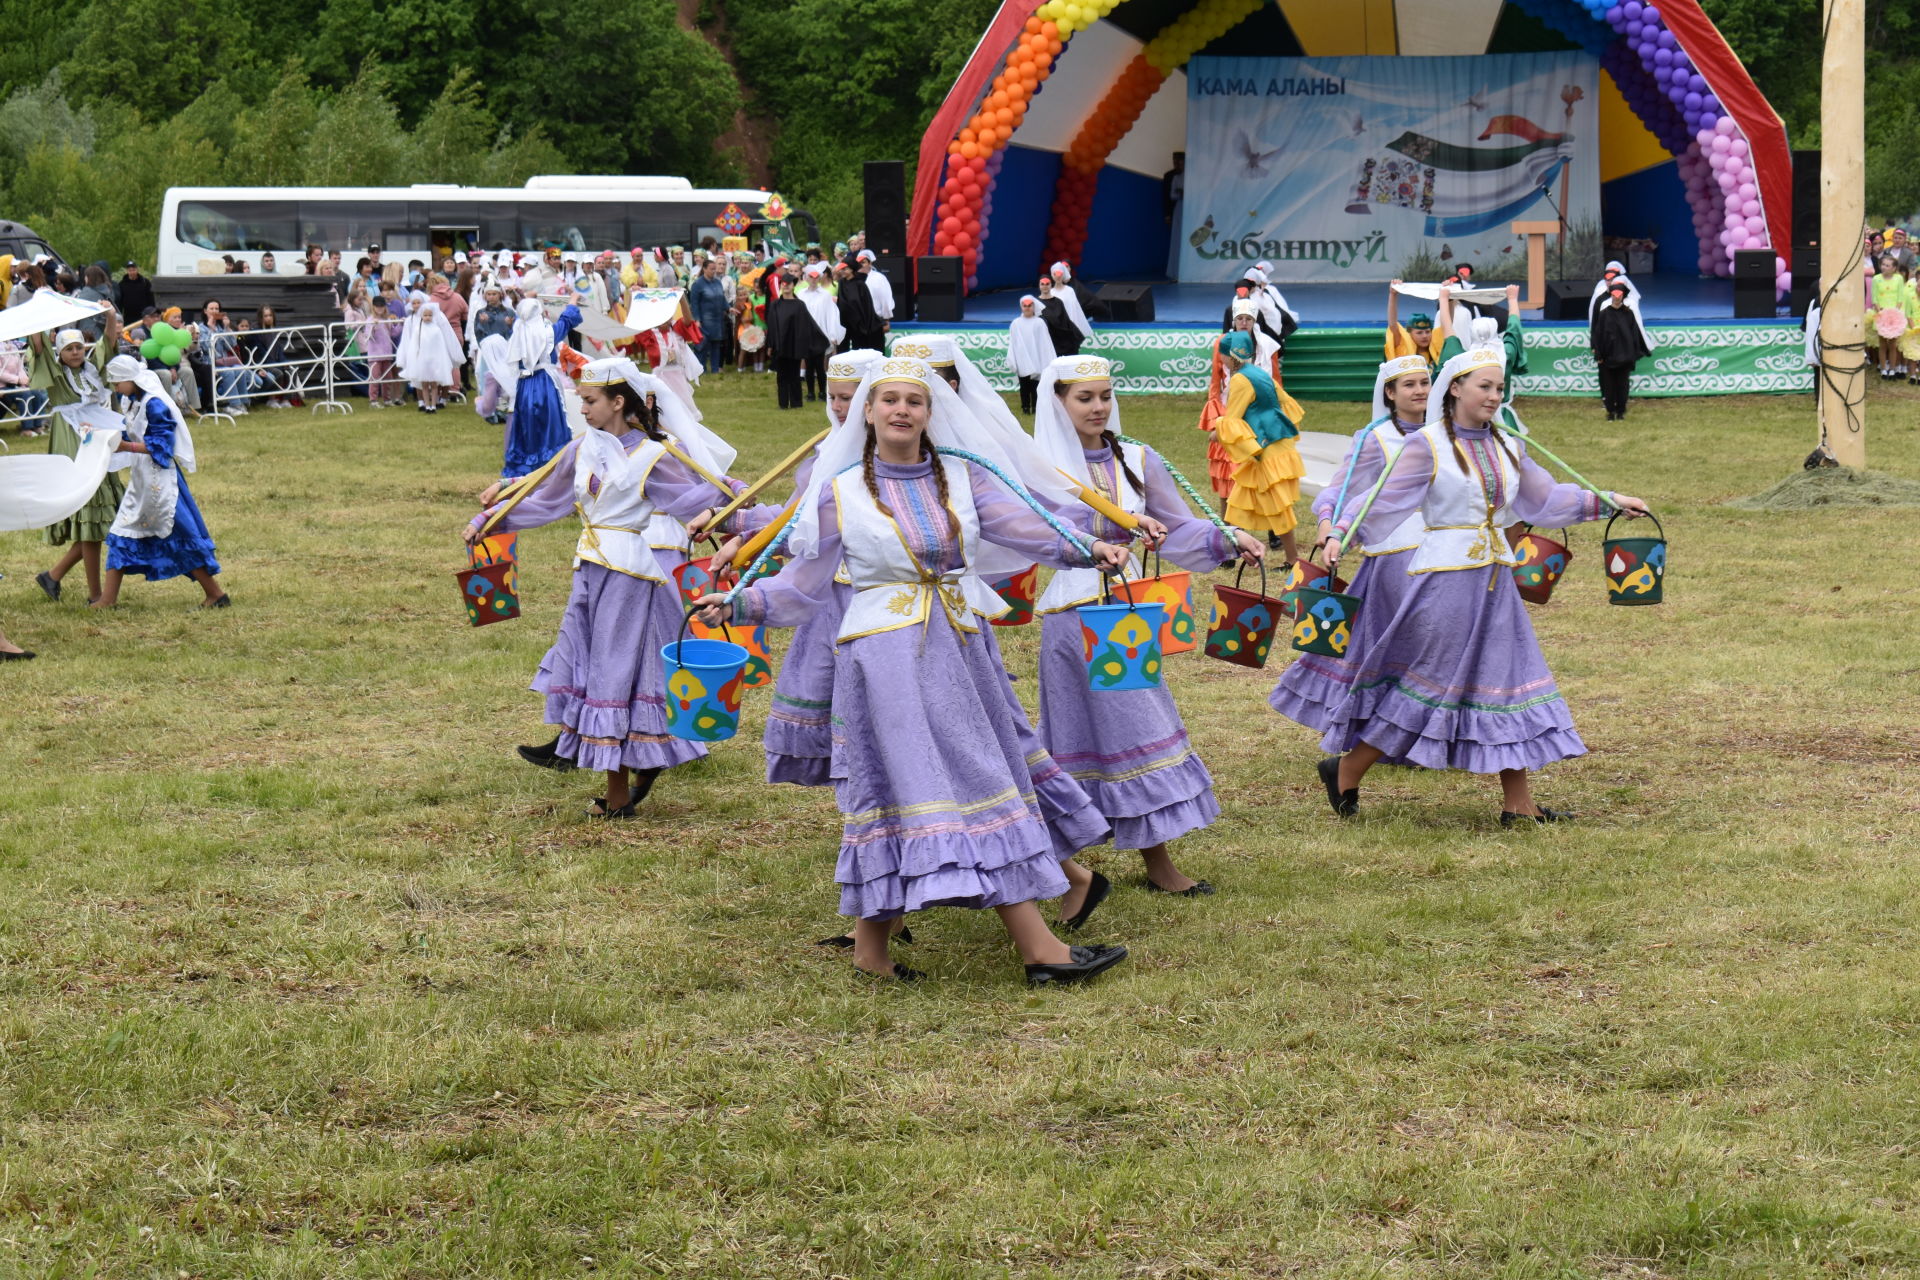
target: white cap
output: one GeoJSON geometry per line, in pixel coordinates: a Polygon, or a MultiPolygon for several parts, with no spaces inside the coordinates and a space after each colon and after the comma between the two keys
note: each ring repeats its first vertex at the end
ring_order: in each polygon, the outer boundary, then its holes
{"type": "Polygon", "coordinates": [[[55,351],[62,350],[69,346],[86,344],[87,340],[81,330],[70,328],[59,330],[56,336],[55,343],[55,351]]]}

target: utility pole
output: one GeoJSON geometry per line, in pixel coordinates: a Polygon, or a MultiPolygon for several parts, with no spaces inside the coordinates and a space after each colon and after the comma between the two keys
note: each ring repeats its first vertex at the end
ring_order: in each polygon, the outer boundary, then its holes
{"type": "Polygon", "coordinates": [[[1828,450],[1840,465],[1860,470],[1866,467],[1865,417],[1866,367],[1862,266],[1864,227],[1864,0],[1823,0],[1824,42],[1821,103],[1821,334],[1824,369],[1817,371],[1818,407],[1828,450]]]}

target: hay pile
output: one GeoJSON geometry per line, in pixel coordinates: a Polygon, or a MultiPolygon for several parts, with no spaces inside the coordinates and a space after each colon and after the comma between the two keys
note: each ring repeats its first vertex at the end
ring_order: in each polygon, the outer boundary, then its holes
{"type": "Polygon", "coordinates": [[[1737,509],[1768,511],[1797,511],[1830,507],[1875,507],[1920,506],[1920,482],[1875,471],[1861,471],[1840,467],[1829,467],[1796,472],[1760,493],[1730,501],[1726,505],[1737,509]]]}

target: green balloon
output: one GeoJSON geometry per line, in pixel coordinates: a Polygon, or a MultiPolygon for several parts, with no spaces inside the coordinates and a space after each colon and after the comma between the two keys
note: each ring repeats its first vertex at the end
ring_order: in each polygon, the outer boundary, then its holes
{"type": "Polygon", "coordinates": [[[151,328],[150,333],[153,338],[163,343],[171,343],[174,335],[177,331],[174,327],[163,321],[154,324],[151,328]]]}
{"type": "Polygon", "coordinates": [[[158,358],[167,366],[176,366],[180,363],[182,356],[180,348],[172,346],[162,346],[158,358]]]}
{"type": "Polygon", "coordinates": [[[163,348],[161,343],[157,338],[149,337],[142,342],[139,349],[142,357],[149,360],[159,358],[163,348]]]}
{"type": "Polygon", "coordinates": [[[170,341],[172,346],[179,351],[184,351],[192,345],[193,336],[190,331],[176,329],[170,341]]]}

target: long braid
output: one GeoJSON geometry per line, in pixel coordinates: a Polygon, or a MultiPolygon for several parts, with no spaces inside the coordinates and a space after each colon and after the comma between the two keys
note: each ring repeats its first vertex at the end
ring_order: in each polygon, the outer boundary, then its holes
{"type": "Polygon", "coordinates": [[[942,509],[946,513],[949,532],[957,541],[961,534],[960,525],[952,507],[949,483],[944,463],[938,456],[930,440],[923,434],[921,438],[921,456],[931,463],[938,496],[942,509]]]}
{"type": "Polygon", "coordinates": [[[1109,429],[1102,432],[1102,440],[1113,453],[1121,471],[1136,495],[1144,496],[1145,492],[1143,480],[1136,475],[1128,464],[1120,441],[1115,432],[1109,429]]]}
{"type": "Polygon", "coordinates": [[[865,486],[872,500],[880,511],[890,519],[894,518],[893,513],[881,496],[879,491],[875,466],[876,441],[874,432],[870,424],[866,432],[866,438],[862,455],[862,469],[865,486]]]}

